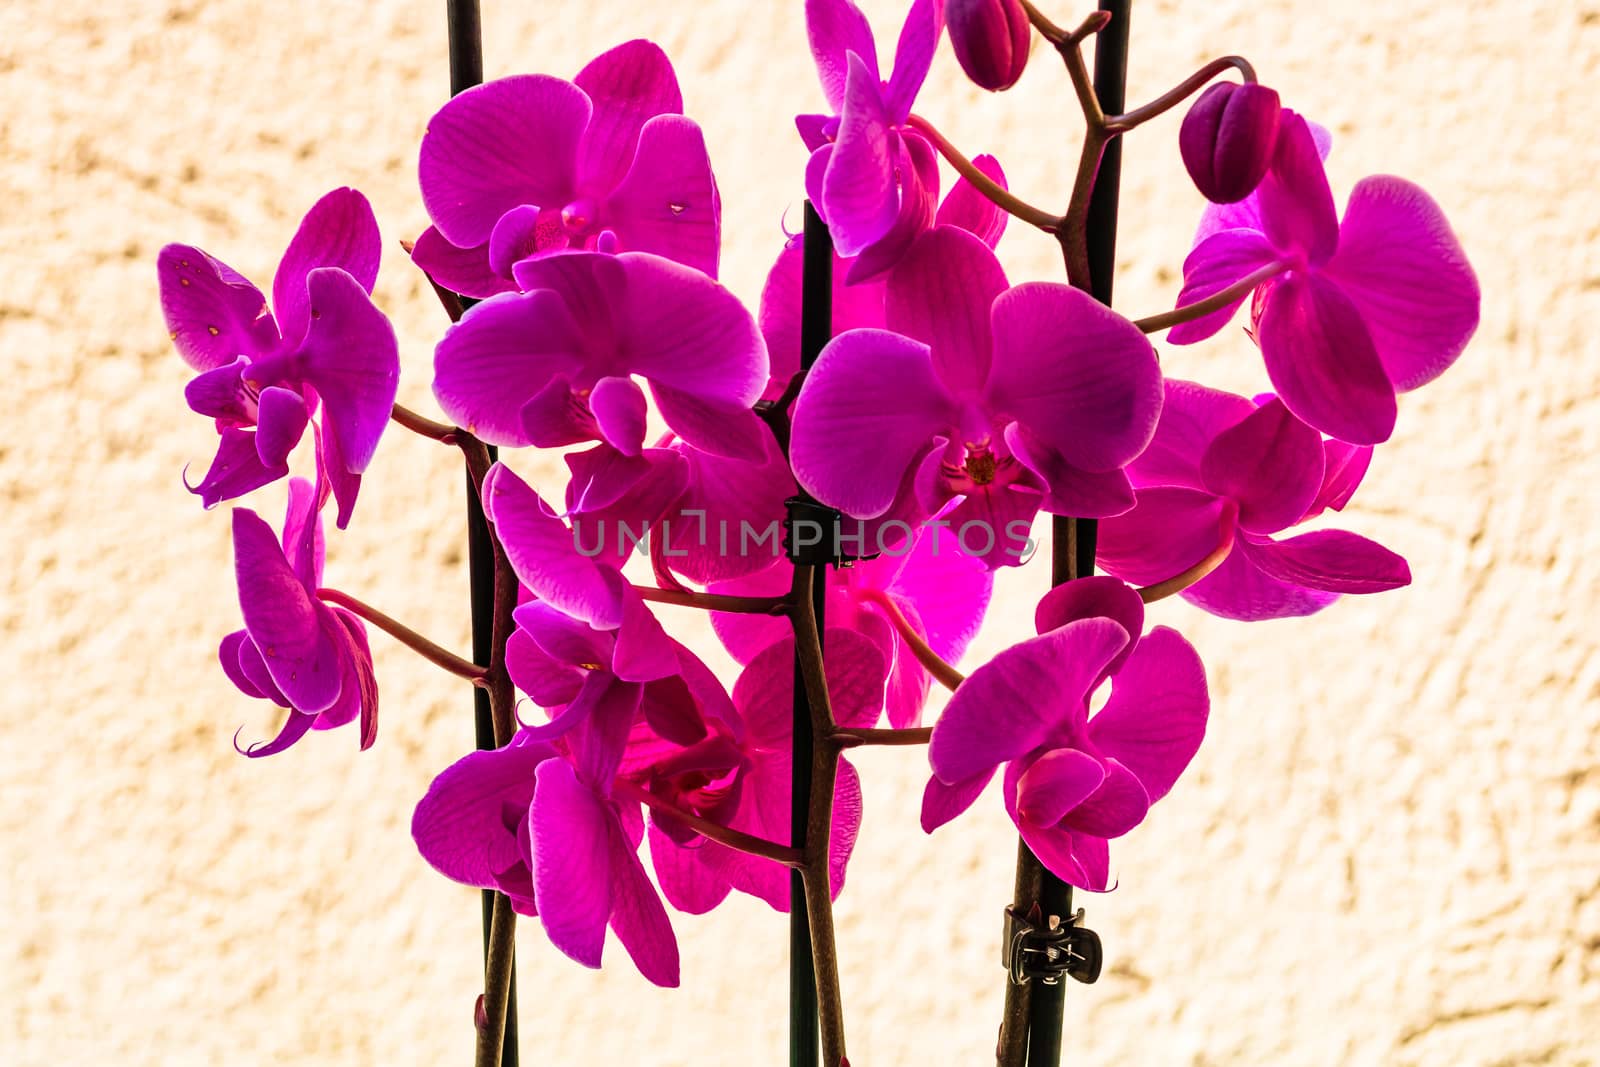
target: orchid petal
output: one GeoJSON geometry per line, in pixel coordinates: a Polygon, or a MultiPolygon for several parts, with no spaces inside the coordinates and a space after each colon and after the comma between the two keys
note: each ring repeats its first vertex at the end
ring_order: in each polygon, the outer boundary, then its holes
{"type": "Polygon", "coordinates": [[[1161,375],[1153,347],[1138,328],[1085,293],[1061,284],[1027,283],[1008,290],[994,301],[992,315],[996,358],[987,386],[989,401],[1074,466],[1089,471],[1106,471],[1125,465],[1142,451],[1154,432],[1162,401],[1161,375]]]}
{"type": "Polygon", "coordinates": [[[255,286],[198,248],[170,243],[158,255],[157,266],[162,311],[172,340],[184,362],[197,371],[206,371],[229,364],[242,354],[256,358],[270,350],[278,340],[278,330],[267,309],[265,298],[255,286]]]}
{"type": "Polygon", "coordinates": [[[522,862],[516,828],[524,819],[534,795],[537,768],[556,753],[551,746],[517,741],[503,748],[469,753],[437,775],[412,815],[411,834],[422,857],[436,870],[455,881],[483,888],[498,888],[498,876],[522,862]]]}
{"type": "Polygon", "coordinates": [[[1110,676],[1120,671],[1137,646],[1143,631],[1145,615],[1144,603],[1135,590],[1119,579],[1108,575],[1092,575],[1055,585],[1039,602],[1035,611],[1035,629],[1042,634],[1081,619],[1101,617],[1110,618],[1121,626],[1134,640],[1106,665],[1105,673],[1110,676]]]}
{"type": "Polygon", "coordinates": [[[1318,274],[1294,272],[1271,284],[1259,322],[1258,338],[1272,385],[1291,412],[1320,431],[1354,444],[1376,444],[1387,440],[1393,432],[1397,411],[1394,391],[1357,307],[1335,283],[1318,274]]]}
{"type": "Polygon", "coordinates": [[[954,396],[976,398],[989,375],[992,345],[991,306],[1009,284],[993,252],[979,238],[954,227],[938,227],[920,236],[890,276],[885,293],[885,318],[889,329],[929,345],[937,373],[954,396]]]}
{"type": "Polygon", "coordinates": [[[188,487],[191,492],[200,496],[204,507],[208,509],[223,501],[239,497],[287,475],[288,467],[284,463],[269,468],[261,463],[253,431],[228,428],[222,431],[217,452],[205,476],[198,484],[188,487]]]}
{"type": "Polygon", "coordinates": [[[678,946],[670,922],[654,886],[649,881],[634,846],[630,847],[619,827],[612,827],[609,837],[611,855],[609,865],[612,882],[610,924],[642,975],[658,987],[678,987],[680,966],[678,946]]]}
{"type": "Polygon", "coordinates": [[[611,838],[614,819],[594,792],[578,780],[571,765],[557,758],[540,763],[536,771],[536,784],[529,814],[533,852],[533,880],[541,921],[552,943],[570,958],[591,968],[600,967],[606,928],[612,909],[613,850],[611,838]]]}
{"type": "Polygon", "coordinates": [[[885,104],[895,125],[903,125],[909,116],[916,97],[926,78],[944,26],[940,0],[914,0],[897,43],[894,66],[886,87],[885,104]]]}
{"type": "Polygon", "coordinates": [[[628,253],[616,257],[627,278],[617,302],[619,360],[632,372],[671,389],[694,394],[697,399],[749,406],[760,396],[770,374],[763,340],[752,316],[729,290],[700,272],[660,257],[641,253],[628,253]]]}
{"type": "Polygon", "coordinates": [[[929,749],[929,760],[936,777],[951,785],[1027,752],[1066,722],[1080,715],[1087,693],[1109,662],[1130,643],[1130,635],[1111,619],[1098,618],[1079,621],[1010,647],[973,672],[956,690],[934,729],[929,749]]]}
{"type": "Polygon", "coordinates": [[[322,268],[338,268],[357,282],[364,294],[370,294],[377,278],[381,256],[381,240],[377,222],[367,198],[352,188],[339,188],[323,196],[306,214],[279,264],[273,282],[272,305],[282,337],[293,345],[306,335],[316,297],[307,291],[311,273],[322,268]]]}
{"type": "Polygon", "coordinates": [[[1165,796],[1196,754],[1203,739],[1209,711],[1209,700],[1204,668],[1195,650],[1173,629],[1156,626],[1136,647],[1125,665],[1114,675],[1111,695],[1105,707],[1088,722],[1089,740],[1105,755],[1118,761],[1139,779],[1152,804],[1165,796]]]}
{"type": "Polygon", "coordinates": [[[1015,793],[1017,817],[1040,826],[1053,826],[1092,795],[1106,779],[1106,770],[1098,760],[1084,752],[1074,749],[1057,749],[1045,753],[1030,764],[1017,780],[1015,793]]]}
{"type": "Polygon", "coordinates": [[[254,444],[263,468],[276,469],[285,466],[289,455],[299,442],[309,421],[305,400],[299,393],[285,387],[273,386],[262,390],[258,402],[257,425],[254,444]]]}
{"type": "Polygon", "coordinates": [[[592,114],[589,98],[572,83],[544,75],[522,75],[499,79],[463,91],[446,103],[431,119],[420,150],[419,175],[424,205],[435,226],[453,245],[469,247],[485,243],[502,214],[523,204],[559,209],[571,199],[580,141],[592,114]]]}
{"type": "Polygon", "coordinates": [[[1141,487],[1168,485],[1204,489],[1199,463],[1213,439],[1224,430],[1246,418],[1255,408],[1248,399],[1181,379],[1167,378],[1164,382],[1164,401],[1156,432],[1147,448],[1127,468],[1134,485],[1141,487]]]}
{"type": "Polygon", "coordinates": [[[705,397],[701,392],[670,387],[652,380],[651,393],[663,419],[687,444],[718,456],[753,463],[763,458],[770,435],[765,424],[747,404],[705,397]]]}
{"type": "Polygon", "coordinates": [[[927,346],[886,331],[852,330],[833,339],[821,353],[796,401],[790,457],[798,482],[820,500],[859,518],[884,514],[893,502],[907,468],[922,456],[934,435],[954,421],[953,400],[938,378],[927,346]]]}
{"type": "Polygon", "coordinates": [[[341,455],[350,473],[362,473],[371,461],[390,418],[398,388],[399,363],[397,338],[388,319],[375,307],[356,279],[339,268],[318,268],[307,277],[310,324],[300,348],[305,379],[315,387],[324,405],[326,429],[337,439],[341,455]]]}
{"type": "MultiPolygon", "coordinates": [[[[1180,309],[1199,302],[1241,281],[1255,271],[1278,259],[1278,253],[1263,233],[1247,229],[1235,229],[1214,233],[1191,251],[1183,265],[1184,284],[1175,305],[1180,309]]],[[[1167,343],[1181,345],[1196,343],[1214,335],[1227,325],[1249,294],[1242,295],[1218,310],[1172,327],[1167,334],[1167,343]]]]}
{"type": "Polygon", "coordinates": [[[1246,621],[1311,615],[1322,610],[1339,598],[1337,594],[1280,581],[1263,571],[1245,550],[1246,539],[1241,538],[1230,554],[1218,568],[1180,594],[1187,601],[1214,615],[1225,618],[1246,621]]]}
{"type": "Polygon", "coordinates": [[[637,456],[641,449],[646,430],[647,405],[642,390],[628,377],[607,377],[599,380],[590,391],[589,404],[603,439],[625,455],[637,456]]]}
{"type": "MultiPolygon", "coordinates": [[[[935,221],[936,226],[954,226],[972,233],[992,249],[997,246],[1004,232],[1009,215],[963,176],[958,180],[937,210],[935,221]]],[[[1002,188],[1007,188],[1007,181],[1000,163],[992,155],[983,154],[972,157],[975,168],[1002,188]]]]}
{"type": "Polygon", "coordinates": [[[851,0],[806,0],[805,11],[808,40],[829,106],[836,112],[840,110],[844,99],[847,76],[847,58],[850,53],[857,55],[876,83],[878,79],[878,71],[875,40],[866,18],[851,0]]]}
{"type": "Polygon", "coordinates": [[[516,576],[529,590],[558,609],[599,629],[616,629],[623,622],[623,580],[617,571],[578,554],[569,529],[531,488],[505,466],[497,463],[485,476],[481,492],[485,511],[495,526],[516,576]]]}
{"type": "Polygon", "coordinates": [[[340,693],[339,651],[325,625],[318,604],[289,564],[271,527],[249,509],[237,508],[233,514],[233,534],[239,601],[247,630],[264,657],[273,680],[295,708],[305,713],[317,713],[332,705],[340,693]]]}
{"type": "Polygon", "coordinates": [[[1327,260],[1339,242],[1339,227],[1333,198],[1315,142],[1306,122],[1301,116],[1285,109],[1281,115],[1272,165],[1255,192],[1266,236],[1281,250],[1301,252],[1314,264],[1327,260]]]}
{"type": "Polygon", "coordinates": [[[688,845],[679,845],[652,820],[648,833],[652,863],[663,894],[673,907],[686,913],[696,915],[708,913],[727,897],[732,888],[729,882],[704,861],[704,853],[716,845],[700,837],[688,845]]]}
{"type": "Polygon", "coordinates": [[[1277,542],[1248,540],[1243,547],[1248,559],[1270,577],[1289,584],[1336,593],[1362,594],[1379,592],[1410,585],[1411,575],[1405,559],[1373,541],[1347,531],[1330,529],[1315,531],[1277,542]]]}
{"type": "Polygon", "coordinates": [[[851,53],[839,133],[823,179],[820,205],[837,251],[844,256],[854,256],[889,232],[899,213],[900,200],[896,183],[897,138],[883,100],[879,82],[858,57],[851,53]]]}
{"type": "Polygon", "coordinates": [[[1206,490],[1238,502],[1240,527],[1255,534],[1273,533],[1299,521],[1320,493],[1324,472],[1324,450],[1321,435],[1294,416],[1280,400],[1273,399],[1215,437],[1203,454],[1200,467],[1206,490]]]}
{"type": "Polygon", "coordinates": [[[578,176],[580,187],[593,194],[608,191],[619,182],[633,158],[643,124],[656,115],[681,113],[682,98],[670,60],[657,44],[638,38],[611,49],[588,63],[572,80],[591,100],[592,112],[580,142],[578,176]]]}
{"type": "Polygon", "coordinates": [[[953,784],[947,784],[934,777],[930,778],[925,788],[920,811],[920,824],[925,833],[931,833],[968,810],[991,781],[996,769],[991,767],[986,770],[953,784]]]}
{"type": "Polygon", "coordinates": [[[516,286],[509,278],[500,276],[490,267],[488,242],[463,249],[453,245],[433,226],[429,226],[418,238],[411,251],[411,259],[436,285],[463,296],[480,299],[515,290],[516,286]]]}
{"type": "Polygon", "coordinates": [[[1107,758],[1103,764],[1106,778],[1091,795],[1072,810],[1062,821],[1063,826],[1076,832],[1106,838],[1122,836],[1142,822],[1148,812],[1151,801],[1136,775],[1116,760],[1107,758]]]}
{"type": "Polygon", "coordinates": [[[1339,232],[1338,251],[1325,267],[1359,311],[1387,374],[1398,391],[1410,391],[1434,379],[1457,359],[1476,329],[1479,319],[1480,294],[1478,281],[1458,240],[1435,201],[1418,186],[1398,178],[1378,175],[1359,182],[1353,190],[1339,232]]]}
{"type": "Polygon", "coordinates": [[[1100,522],[1096,552],[1101,568],[1135,585],[1153,585],[1179,575],[1211,555],[1231,531],[1237,507],[1222,498],[1201,491],[1178,487],[1158,487],[1139,491],[1137,507],[1125,514],[1100,522]]]}
{"type": "Polygon", "coordinates": [[[609,216],[627,251],[654,253],[715,278],[719,268],[721,204],[702,130],[695,122],[678,115],[659,115],[644,124],[630,170],[608,199],[609,216]]]}

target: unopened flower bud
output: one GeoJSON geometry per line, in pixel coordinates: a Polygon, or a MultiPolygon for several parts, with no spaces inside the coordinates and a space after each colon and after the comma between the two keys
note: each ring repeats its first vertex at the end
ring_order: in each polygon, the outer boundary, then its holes
{"type": "Polygon", "coordinates": [[[1200,95],[1184,118],[1179,135],[1180,150],[1185,166],[1199,190],[1213,203],[1230,203],[1245,199],[1263,179],[1273,156],[1281,109],[1278,93],[1260,84],[1224,82],[1213,85],[1200,95]]]}
{"type": "Polygon", "coordinates": [[[1020,0],[947,0],[945,7],[946,20],[955,54],[963,70],[974,83],[990,91],[1006,90],[1015,84],[1023,72],[1028,58],[1031,30],[1028,18],[1020,0]]]}

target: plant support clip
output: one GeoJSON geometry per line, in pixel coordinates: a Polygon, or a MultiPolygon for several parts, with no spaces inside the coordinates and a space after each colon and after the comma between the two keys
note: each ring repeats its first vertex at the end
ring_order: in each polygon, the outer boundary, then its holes
{"type": "Polygon", "coordinates": [[[1051,915],[1044,927],[1035,925],[1035,921],[1008,906],[1005,910],[1002,962],[1013,984],[1024,985],[1036,978],[1046,985],[1057,985],[1064,974],[1083,984],[1093,984],[1100,975],[1103,959],[1102,945],[1097,933],[1082,926],[1085,911],[1081,908],[1067,918],[1051,915]]]}

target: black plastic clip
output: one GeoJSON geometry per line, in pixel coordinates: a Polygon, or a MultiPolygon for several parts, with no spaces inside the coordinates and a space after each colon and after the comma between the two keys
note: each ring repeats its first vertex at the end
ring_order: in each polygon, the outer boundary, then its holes
{"type": "Polygon", "coordinates": [[[805,496],[796,496],[786,499],[786,514],[783,525],[783,543],[789,561],[798,565],[836,565],[841,562],[840,551],[841,513],[837,510],[823,505],[805,496]]]}
{"type": "Polygon", "coordinates": [[[1023,985],[1036,978],[1046,985],[1057,985],[1064,974],[1083,984],[1093,984],[1100,975],[1103,959],[1102,945],[1097,933],[1082,926],[1085,912],[1081,908],[1068,918],[1050,915],[1047,926],[1041,928],[1009,906],[1005,911],[1005,921],[1002,960],[1013,984],[1023,985]]]}

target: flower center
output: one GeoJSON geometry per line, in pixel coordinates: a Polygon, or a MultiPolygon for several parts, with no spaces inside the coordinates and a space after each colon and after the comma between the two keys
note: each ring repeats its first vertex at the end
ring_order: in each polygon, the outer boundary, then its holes
{"type": "Polygon", "coordinates": [[[997,460],[994,454],[986,445],[976,446],[969,444],[964,466],[965,473],[975,486],[984,486],[993,482],[997,466],[997,460]]]}
{"type": "Polygon", "coordinates": [[[582,236],[593,226],[597,207],[591,199],[583,198],[567,204],[561,211],[562,224],[569,234],[576,236],[582,236]]]}

